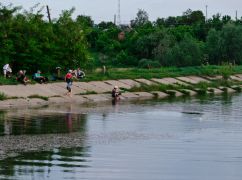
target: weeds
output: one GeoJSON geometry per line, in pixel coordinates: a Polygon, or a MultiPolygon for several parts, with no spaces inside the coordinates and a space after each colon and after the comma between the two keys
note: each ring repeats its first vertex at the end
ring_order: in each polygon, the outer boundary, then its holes
{"type": "Polygon", "coordinates": [[[1,93],[0,94],[0,101],[2,101],[8,99],[6,95],[7,94],[1,93]]]}
{"type": "Polygon", "coordinates": [[[28,96],[28,98],[33,99],[34,98],[38,98],[43,100],[48,101],[49,97],[37,95],[30,95],[32,96],[28,96]]]}

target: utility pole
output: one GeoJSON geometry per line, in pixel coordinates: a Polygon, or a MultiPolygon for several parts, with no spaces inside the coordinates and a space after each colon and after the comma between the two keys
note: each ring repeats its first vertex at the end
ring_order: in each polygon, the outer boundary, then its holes
{"type": "Polygon", "coordinates": [[[237,9],[236,12],[236,18],[235,16],[236,22],[238,20],[237,13],[237,9]]]}
{"type": "Polygon", "coordinates": [[[207,23],[207,11],[208,5],[206,5],[206,20],[205,20],[207,23]]]}
{"type": "Polygon", "coordinates": [[[114,16],[114,23],[116,26],[116,13],[114,16]]]}
{"type": "Polygon", "coordinates": [[[118,14],[117,21],[117,25],[120,25],[121,23],[121,17],[120,13],[121,15],[120,4],[120,0],[118,0],[118,14]]]}
{"type": "Polygon", "coordinates": [[[51,18],[49,8],[47,4],[46,9],[47,7],[47,13],[49,21],[50,24],[51,22],[51,18]]]}

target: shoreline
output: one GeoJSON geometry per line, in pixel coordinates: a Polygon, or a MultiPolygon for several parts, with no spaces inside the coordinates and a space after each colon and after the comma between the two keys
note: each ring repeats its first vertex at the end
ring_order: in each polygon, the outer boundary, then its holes
{"type": "Polygon", "coordinates": [[[0,92],[4,98],[0,102],[0,109],[4,109],[22,107],[39,107],[47,105],[56,104],[75,103],[79,104],[112,101],[111,92],[112,88],[117,85],[120,89],[124,91],[121,96],[121,100],[140,99],[147,99],[158,98],[160,99],[169,97],[194,96],[201,94],[216,94],[240,92],[242,87],[242,74],[238,74],[236,75],[232,75],[229,80],[225,81],[225,84],[230,84],[227,86],[221,86],[218,82],[223,81],[222,76],[215,76],[211,77],[207,76],[183,76],[172,78],[163,78],[141,79],[129,79],[111,80],[101,81],[79,82],[74,82],[72,91],[73,95],[72,97],[66,96],[66,83],[61,82],[46,84],[38,84],[23,86],[25,85],[6,85],[0,86],[0,92]]]}

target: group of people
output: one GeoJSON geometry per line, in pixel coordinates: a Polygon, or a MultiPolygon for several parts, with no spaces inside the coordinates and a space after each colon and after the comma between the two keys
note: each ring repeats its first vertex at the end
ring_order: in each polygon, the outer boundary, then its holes
{"type": "MultiPolygon", "coordinates": [[[[79,68],[75,69],[77,70],[69,70],[67,74],[65,75],[64,79],[67,84],[66,88],[68,92],[67,91],[66,95],[71,96],[72,86],[73,79],[81,79],[85,77],[85,73],[79,68]]],[[[30,81],[26,75],[26,71],[24,70],[19,70],[17,74],[16,80],[24,84],[25,85],[30,81]]],[[[38,70],[33,76],[32,78],[36,81],[40,83],[40,84],[48,82],[48,78],[42,75],[40,70],[38,70]]],[[[9,64],[5,64],[3,67],[3,73],[5,78],[11,77],[12,71],[12,70],[9,64]]],[[[118,86],[114,86],[114,87],[111,93],[113,98],[116,100],[119,100],[120,98],[121,93],[120,92],[118,86]]]]}

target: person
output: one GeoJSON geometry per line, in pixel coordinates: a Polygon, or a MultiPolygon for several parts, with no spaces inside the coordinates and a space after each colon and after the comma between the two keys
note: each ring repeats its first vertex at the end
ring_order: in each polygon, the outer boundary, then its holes
{"type": "Polygon", "coordinates": [[[46,83],[48,80],[48,78],[41,75],[41,71],[39,69],[34,75],[33,79],[41,84],[44,83],[46,83]]]}
{"type": "Polygon", "coordinates": [[[56,66],[55,71],[52,75],[52,76],[51,80],[54,81],[60,80],[64,80],[64,77],[61,76],[61,67],[57,67],[56,66]]]}
{"type": "Polygon", "coordinates": [[[72,71],[73,70],[69,70],[67,74],[65,76],[65,81],[67,84],[66,89],[67,87],[68,92],[65,94],[71,96],[71,93],[72,89],[71,88],[73,79],[71,78],[73,78],[72,71]]]}
{"type": "Polygon", "coordinates": [[[17,81],[18,81],[24,84],[25,86],[30,80],[26,77],[25,73],[26,73],[25,69],[24,71],[20,70],[17,75],[17,79],[16,77],[17,81]]]}
{"type": "Polygon", "coordinates": [[[112,97],[116,99],[120,99],[120,97],[118,97],[122,94],[119,92],[119,90],[118,86],[114,86],[113,90],[112,91],[112,97]]]}
{"type": "Polygon", "coordinates": [[[85,77],[85,74],[79,67],[76,71],[76,77],[79,79],[81,79],[85,77]]]}
{"type": "Polygon", "coordinates": [[[3,67],[3,72],[5,79],[7,77],[11,77],[12,70],[9,64],[5,64],[3,67]]]}

